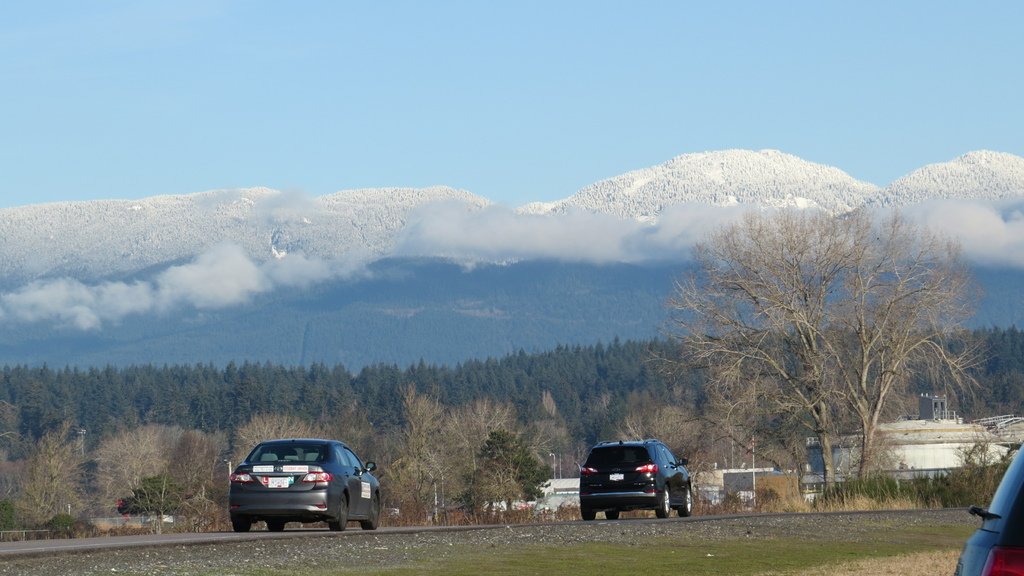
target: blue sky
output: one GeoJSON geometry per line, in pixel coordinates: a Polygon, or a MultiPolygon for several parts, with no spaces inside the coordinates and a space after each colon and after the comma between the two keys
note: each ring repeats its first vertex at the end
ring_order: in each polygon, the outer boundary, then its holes
{"type": "Polygon", "coordinates": [[[351,188],[450,185],[508,205],[563,198],[591,182],[662,162],[682,153],[739,148],[772,148],[843,169],[856,178],[883,185],[925,164],[946,161],[971,150],[988,149],[1024,155],[1024,34],[1024,3],[1015,1],[936,2],[700,2],[538,1],[358,2],[39,0],[0,3],[0,207],[44,202],[191,193],[220,188],[264,186],[317,196],[351,188]]]}

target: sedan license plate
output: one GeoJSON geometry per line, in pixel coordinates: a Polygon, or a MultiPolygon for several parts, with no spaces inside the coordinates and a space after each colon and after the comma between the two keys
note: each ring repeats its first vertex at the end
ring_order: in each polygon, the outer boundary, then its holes
{"type": "Polygon", "coordinates": [[[291,483],[292,477],[269,477],[267,486],[270,488],[285,488],[289,487],[291,483]]]}
{"type": "Polygon", "coordinates": [[[609,475],[609,480],[612,481],[620,481],[624,479],[624,474],[620,473],[614,473],[609,475]]]}

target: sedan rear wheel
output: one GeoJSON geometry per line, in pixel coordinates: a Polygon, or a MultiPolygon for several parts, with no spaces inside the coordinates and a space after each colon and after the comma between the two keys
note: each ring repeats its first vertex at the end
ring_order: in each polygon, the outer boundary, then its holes
{"type": "Polygon", "coordinates": [[[658,506],[656,510],[656,516],[659,518],[667,518],[669,515],[671,510],[669,493],[667,487],[664,488],[659,497],[658,506]]]}
{"type": "Polygon", "coordinates": [[[348,502],[347,495],[343,494],[339,501],[337,520],[327,522],[330,531],[343,531],[346,527],[348,519],[348,502]]]}
{"type": "Polygon", "coordinates": [[[232,518],[231,521],[232,527],[234,532],[249,532],[252,525],[252,521],[246,518],[232,518]]]}
{"type": "Polygon", "coordinates": [[[285,526],[286,522],[281,520],[267,520],[266,523],[268,531],[275,532],[279,532],[283,531],[285,526]]]}

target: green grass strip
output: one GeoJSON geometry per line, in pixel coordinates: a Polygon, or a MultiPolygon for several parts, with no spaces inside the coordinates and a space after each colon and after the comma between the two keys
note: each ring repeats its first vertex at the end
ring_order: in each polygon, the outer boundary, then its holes
{"type": "MultiPolygon", "coordinates": [[[[305,576],[321,576],[356,573],[384,576],[417,576],[421,575],[472,576],[483,574],[499,576],[624,574],[710,576],[730,575],[751,576],[770,572],[784,575],[819,566],[825,574],[829,566],[857,560],[895,556],[924,551],[959,548],[974,529],[963,526],[880,526],[878,532],[854,541],[825,541],[810,539],[758,537],[692,542],[662,537],[625,544],[586,542],[576,545],[553,547],[540,544],[528,544],[504,547],[472,548],[461,546],[447,547],[433,551],[405,567],[383,569],[324,566],[300,571],[305,576]]],[[[282,576],[288,573],[256,571],[259,576],[282,576]]]]}

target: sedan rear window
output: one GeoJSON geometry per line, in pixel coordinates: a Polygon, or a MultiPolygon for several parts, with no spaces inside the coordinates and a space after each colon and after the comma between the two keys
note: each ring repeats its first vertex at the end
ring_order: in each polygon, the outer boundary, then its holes
{"type": "Polygon", "coordinates": [[[325,445],[319,444],[288,443],[290,444],[271,444],[257,446],[249,456],[248,461],[252,463],[303,462],[324,462],[327,451],[325,445]]]}
{"type": "Polygon", "coordinates": [[[649,463],[651,460],[646,448],[638,446],[612,446],[610,447],[596,448],[592,450],[587,460],[586,466],[596,467],[622,465],[627,465],[639,463],[649,463]]]}

